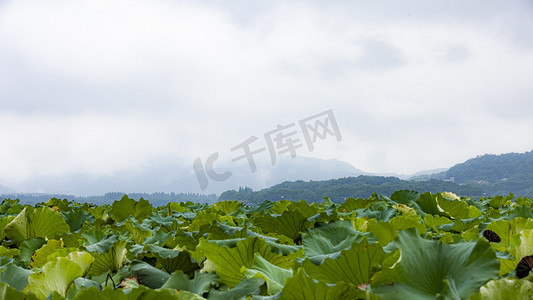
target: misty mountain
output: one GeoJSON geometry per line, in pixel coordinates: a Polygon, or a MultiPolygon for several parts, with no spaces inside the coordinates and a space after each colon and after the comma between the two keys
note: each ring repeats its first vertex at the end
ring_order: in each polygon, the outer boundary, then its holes
{"type": "Polygon", "coordinates": [[[231,177],[221,183],[210,179],[207,189],[201,190],[192,165],[185,165],[170,161],[163,161],[140,167],[99,176],[95,176],[84,174],[70,174],[63,176],[40,176],[19,183],[11,188],[0,186],[0,193],[16,193],[14,192],[61,194],[81,196],[102,195],[112,192],[137,193],[153,193],[162,192],[219,194],[226,190],[235,189],[244,186],[260,189],[290,180],[321,180],[366,174],[347,163],[336,159],[323,160],[316,158],[298,156],[294,158],[286,157],[280,157],[273,166],[270,161],[266,162],[257,161],[257,172],[252,172],[245,160],[236,162],[220,162],[214,171],[221,172],[228,171],[232,173],[231,177]]]}
{"type": "Polygon", "coordinates": [[[6,186],[0,184],[0,194],[3,194],[12,193],[16,191],[14,190],[13,189],[6,186]]]}
{"type": "MultiPolygon", "coordinates": [[[[367,174],[348,163],[335,159],[324,160],[310,157],[296,156],[295,158],[285,157],[281,158],[273,165],[269,162],[256,161],[257,169],[254,173],[245,161],[232,163],[228,162],[224,163],[215,171],[219,173],[227,172],[231,172],[231,176],[226,180],[219,182],[209,179],[208,186],[202,193],[214,193],[219,194],[227,190],[234,189],[241,187],[249,187],[255,189],[262,189],[285,181],[306,180],[322,180],[367,174]]],[[[187,192],[192,188],[191,192],[196,192],[200,191],[198,180],[195,174],[190,175],[173,181],[165,186],[165,190],[178,187],[187,192]]]]}

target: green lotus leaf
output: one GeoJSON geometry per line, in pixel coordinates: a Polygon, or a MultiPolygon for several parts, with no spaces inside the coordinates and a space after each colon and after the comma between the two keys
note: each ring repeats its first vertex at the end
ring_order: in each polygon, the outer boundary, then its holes
{"type": "Polygon", "coordinates": [[[514,270],[521,259],[526,256],[533,255],[533,229],[525,229],[521,230],[519,234],[515,234],[511,236],[511,240],[515,240],[514,242],[512,241],[508,251],[515,259],[501,259],[501,263],[500,276],[508,273],[512,270],[514,270]]]}
{"type": "Polygon", "coordinates": [[[361,241],[365,236],[375,241],[375,238],[369,233],[363,233],[354,229],[352,225],[351,221],[339,221],[341,220],[329,223],[321,227],[314,228],[303,234],[303,244],[305,251],[305,257],[321,256],[336,253],[342,250],[350,248],[350,247],[354,241],[361,241]]]}
{"type": "Polygon", "coordinates": [[[155,229],[151,230],[151,236],[146,238],[144,242],[144,244],[156,244],[161,246],[165,244],[173,235],[172,233],[168,233],[161,231],[157,226],[155,229]]]}
{"type": "Polygon", "coordinates": [[[421,218],[417,215],[412,216],[404,215],[392,218],[390,221],[385,222],[381,220],[378,221],[374,220],[368,220],[367,230],[373,234],[378,240],[381,245],[384,246],[388,244],[394,240],[398,235],[398,230],[405,230],[411,228],[415,228],[419,230],[419,232],[424,233],[427,231],[427,227],[423,224],[421,218]]]}
{"type": "Polygon", "coordinates": [[[69,227],[71,232],[75,232],[81,229],[84,224],[90,224],[94,223],[95,219],[93,215],[86,211],[81,209],[77,209],[70,211],[63,211],[63,209],[62,208],[62,213],[64,216],[69,227]]]}
{"type": "Polygon", "coordinates": [[[142,286],[138,288],[129,290],[126,292],[121,289],[114,289],[111,287],[106,287],[101,290],[97,287],[91,286],[86,289],[80,290],[75,296],[72,300],[135,300],[140,299],[141,295],[148,290],[147,288],[142,286]]]}
{"type": "Polygon", "coordinates": [[[442,226],[441,225],[449,224],[453,224],[453,221],[446,217],[444,217],[437,215],[433,215],[427,214],[424,218],[424,222],[427,227],[433,230],[433,232],[438,233],[442,233],[444,230],[442,226]]]}
{"type": "Polygon", "coordinates": [[[87,241],[85,244],[85,249],[89,252],[105,253],[109,251],[115,245],[118,240],[118,234],[112,234],[106,235],[102,232],[98,230],[92,230],[82,234],[82,235],[87,241]]]}
{"type": "Polygon", "coordinates": [[[132,217],[139,221],[141,221],[148,217],[152,214],[153,208],[151,204],[146,200],[142,198],[138,201],[131,199],[124,195],[120,201],[116,201],[112,204],[112,208],[108,213],[115,222],[119,222],[123,221],[129,217],[132,217]]]}
{"type": "Polygon", "coordinates": [[[70,286],[68,290],[66,295],[66,299],[72,299],[81,291],[86,289],[90,287],[95,287],[101,290],[101,286],[98,282],[81,277],[77,277],[74,281],[70,286]]]}
{"type": "Polygon", "coordinates": [[[420,195],[414,204],[415,206],[419,208],[419,210],[429,215],[436,215],[444,217],[449,217],[449,214],[442,209],[439,205],[437,201],[437,197],[429,192],[420,195]]]}
{"type": "Polygon", "coordinates": [[[247,278],[261,278],[265,280],[267,287],[267,294],[270,295],[276,294],[277,292],[281,291],[287,279],[293,276],[293,271],[290,269],[281,268],[277,266],[272,264],[263,258],[256,252],[252,267],[250,268],[243,267],[241,270],[247,278]]]}
{"type": "Polygon", "coordinates": [[[35,272],[20,267],[12,263],[8,263],[10,264],[5,265],[0,268],[0,282],[6,283],[16,290],[21,292],[25,288],[28,283],[28,278],[30,274],[35,272]]]}
{"type": "Polygon", "coordinates": [[[404,204],[405,205],[409,205],[415,202],[416,202],[420,195],[420,193],[416,191],[410,190],[399,190],[395,192],[391,195],[390,199],[398,203],[404,204]]]}
{"type": "Polygon", "coordinates": [[[16,216],[3,216],[5,217],[0,217],[0,240],[2,240],[6,237],[5,230],[6,225],[12,222],[15,217],[16,216]]]}
{"type": "Polygon", "coordinates": [[[193,279],[189,279],[189,276],[183,273],[184,272],[180,270],[171,274],[170,277],[161,288],[176,289],[182,291],[188,291],[199,295],[203,295],[209,291],[211,286],[219,283],[219,279],[217,275],[213,273],[203,273],[195,272],[193,279]]]}
{"type": "Polygon", "coordinates": [[[17,300],[37,300],[38,298],[32,294],[28,295],[25,294],[15,289],[8,284],[6,283],[0,282],[0,299],[17,300]]]}
{"type": "Polygon", "coordinates": [[[24,293],[33,293],[40,299],[44,299],[50,295],[54,291],[65,297],[68,288],[75,279],[83,275],[83,271],[77,263],[66,258],[60,257],[55,260],[50,262],[49,262],[42,267],[42,272],[30,274],[28,280],[28,284],[24,289],[24,293]]]}
{"type": "Polygon", "coordinates": [[[228,215],[234,212],[239,209],[242,205],[243,204],[235,200],[231,200],[233,201],[220,201],[214,204],[213,205],[212,207],[224,215],[228,215]]]}
{"type": "Polygon", "coordinates": [[[297,210],[292,211],[285,211],[279,216],[273,216],[268,214],[264,215],[257,215],[253,221],[255,225],[261,229],[265,233],[275,233],[284,235],[295,241],[299,241],[301,238],[301,233],[305,231],[312,226],[312,223],[301,213],[297,210]]]}
{"type": "Polygon", "coordinates": [[[287,279],[284,287],[282,290],[281,299],[298,300],[302,299],[311,300],[348,299],[355,299],[357,291],[355,286],[347,284],[341,282],[334,285],[329,285],[323,282],[319,281],[318,282],[307,276],[302,268],[299,268],[295,275],[292,277],[287,279]]]}
{"type": "Polygon", "coordinates": [[[83,273],[83,276],[87,273],[91,265],[94,261],[95,260],[92,255],[86,252],[78,251],[73,251],[75,252],[71,252],[65,257],[72,261],[78,264],[78,265],[81,269],[83,273]]]}
{"type": "Polygon", "coordinates": [[[318,209],[314,203],[309,204],[307,201],[303,200],[299,200],[298,202],[292,201],[290,201],[288,207],[287,205],[287,210],[291,211],[294,210],[298,210],[304,217],[309,218],[316,215],[318,213],[318,209]]]}
{"type": "Polygon", "coordinates": [[[180,270],[187,274],[192,274],[196,270],[200,269],[200,267],[191,257],[189,251],[185,250],[175,250],[161,247],[156,245],[147,244],[149,251],[153,253],[156,257],[159,264],[160,264],[164,271],[171,273],[175,271],[180,270]]]}
{"type": "Polygon", "coordinates": [[[58,249],[62,247],[62,242],[57,240],[51,239],[49,240],[48,240],[46,244],[41,247],[41,248],[36,250],[31,259],[31,267],[36,268],[40,268],[49,261],[48,256],[55,252],[58,249]]]}
{"type": "Polygon", "coordinates": [[[435,299],[435,297],[454,298],[467,298],[474,293],[491,278],[498,278],[499,262],[494,252],[487,241],[481,239],[476,242],[461,243],[450,245],[444,244],[439,241],[422,239],[415,230],[399,231],[397,243],[401,253],[401,258],[394,268],[393,280],[395,284],[388,286],[384,286],[378,289],[377,293],[387,299],[435,299]]]}
{"type": "Polygon", "coordinates": [[[486,285],[482,286],[479,293],[472,296],[469,300],[522,300],[533,299],[533,283],[529,281],[525,280],[509,279],[501,279],[489,281],[486,285]]]}
{"type": "Polygon", "coordinates": [[[124,227],[129,233],[133,240],[136,244],[143,244],[146,239],[152,237],[152,232],[148,229],[133,222],[128,220],[124,223],[124,227]]]}
{"type": "Polygon", "coordinates": [[[0,257],[12,258],[20,254],[20,250],[15,248],[6,248],[5,246],[1,245],[0,246],[0,257]]]}
{"type": "Polygon", "coordinates": [[[30,225],[27,218],[26,213],[26,208],[24,208],[12,221],[5,226],[5,235],[14,242],[19,245],[24,241],[31,238],[30,235],[30,228],[29,230],[30,225]]]}
{"type": "Polygon", "coordinates": [[[217,245],[216,243],[212,243],[202,240],[196,250],[204,253],[209,263],[213,264],[216,272],[222,282],[232,288],[241,282],[246,276],[240,272],[241,267],[252,268],[256,252],[269,262],[283,268],[289,268],[293,265],[296,258],[296,253],[285,256],[273,253],[268,245],[264,240],[257,237],[250,237],[236,243],[235,247],[230,248],[217,245]]]}
{"type": "Polygon", "coordinates": [[[20,260],[26,268],[30,268],[31,260],[36,250],[42,247],[46,242],[43,238],[33,238],[24,241],[20,244],[19,248],[20,252],[19,257],[20,260]]]}
{"type": "Polygon", "coordinates": [[[463,200],[459,199],[451,200],[444,198],[439,192],[436,195],[437,202],[439,206],[442,210],[448,214],[453,218],[458,219],[465,219],[469,218],[469,206],[467,202],[463,200]]]}
{"type": "Polygon", "coordinates": [[[371,204],[376,202],[380,200],[373,198],[368,198],[364,199],[360,198],[354,199],[356,198],[347,198],[344,202],[339,208],[338,211],[342,213],[348,213],[353,211],[357,209],[362,209],[369,208],[371,204]]]}
{"type": "Polygon", "coordinates": [[[27,212],[25,207],[9,224],[7,224],[5,229],[6,235],[18,245],[25,240],[36,237],[49,238],[54,238],[63,233],[69,232],[70,228],[66,223],[64,219],[59,212],[47,207],[40,207],[27,212]]]}
{"type": "Polygon", "coordinates": [[[326,258],[322,264],[316,265],[309,260],[305,260],[302,265],[306,272],[313,278],[322,282],[334,284],[340,282],[348,283],[357,286],[364,285],[368,285],[373,282],[372,277],[381,270],[381,266],[386,258],[393,253],[386,253],[379,244],[368,244],[366,238],[360,243],[356,242],[352,244],[350,249],[341,251],[339,257],[334,259],[330,258],[326,258]]]}
{"type": "Polygon", "coordinates": [[[133,261],[130,265],[130,269],[133,275],[138,276],[142,284],[150,288],[155,289],[162,287],[165,282],[170,278],[169,274],[157,268],[156,268],[145,262],[139,261],[133,261]]]}
{"type": "Polygon", "coordinates": [[[127,241],[120,240],[116,242],[107,252],[103,253],[93,252],[95,260],[91,265],[88,272],[89,275],[99,275],[110,270],[110,271],[115,272],[122,268],[123,263],[126,257],[127,249],[126,250],[127,241]]]}
{"type": "Polygon", "coordinates": [[[226,291],[222,291],[214,290],[210,291],[207,298],[210,300],[245,300],[250,295],[258,295],[260,292],[260,287],[266,282],[261,278],[244,278],[239,284],[231,289],[226,291]]]}

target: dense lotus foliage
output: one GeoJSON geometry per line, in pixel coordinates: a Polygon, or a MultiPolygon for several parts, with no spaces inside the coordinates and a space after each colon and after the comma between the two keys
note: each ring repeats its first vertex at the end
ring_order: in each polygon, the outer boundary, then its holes
{"type": "Polygon", "coordinates": [[[136,201],[126,196],[110,205],[99,206],[54,198],[34,206],[20,204],[18,200],[4,199],[0,206],[0,299],[437,299],[533,299],[533,285],[530,272],[533,260],[533,230],[533,213],[531,199],[499,196],[475,201],[448,193],[435,194],[401,190],[388,197],[375,195],[366,199],[347,198],[343,203],[334,203],[326,198],[322,204],[299,201],[264,202],[257,206],[250,207],[236,201],[224,201],[211,205],[188,202],[155,207],[145,200],[136,201]]]}

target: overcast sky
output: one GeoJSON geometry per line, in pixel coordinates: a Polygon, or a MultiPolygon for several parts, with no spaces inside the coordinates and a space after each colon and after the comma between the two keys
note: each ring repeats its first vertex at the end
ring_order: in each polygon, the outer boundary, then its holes
{"type": "MultiPolygon", "coordinates": [[[[68,176],[72,174],[107,175],[165,161],[192,167],[196,158],[207,159],[212,153],[219,152],[219,162],[234,159],[238,154],[229,150],[253,136],[259,137],[250,148],[267,147],[263,134],[294,122],[293,130],[299,130],[298,121],[328,110],[332,111],[343,139],[339,141],[332,135],[316,142],[313,152],[305,146],[297,149],[298,155],[343,160],[364,171],[378,173],[393,172],[407,174],[426,169],[445,168],[484,153],[526,152],[533,149],[533,7],[532,1],[244,1],[150,1],[126,0],[47,1],[0,1],[0,185],[11,186],[35,176],[68,176]]],[[[255,156],[269,157],[266,151],[255,156]]]]}

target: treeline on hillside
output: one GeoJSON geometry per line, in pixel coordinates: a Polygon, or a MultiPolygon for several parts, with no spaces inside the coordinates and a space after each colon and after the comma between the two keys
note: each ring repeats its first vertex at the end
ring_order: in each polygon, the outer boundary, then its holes
{"type": "Polygon", "coordinates": [[[423,176],[417,179],[453,179],[455,183],[462,184],[473,184],[481,187],[486,194],[491,195],[500,195],[512,193],[519,196],[528,196],[533,195],[533,151],[522,153],[508,153],[499,155],[487,154],[470,159],[463,163],[458,164],[443,172],[422,178],[423,176]]]}
{"type": "Polygon", "coordinates": [[[367,176],[362,175],[358,177],[351,177],[322,181],[306,181],[284,182],[266,189],[255,191],[246,187],[235,190],[226,191],[220,195],[219,201],[226,200],[238,200],[251,205],[258,204],[266,200],[277,201],[285,199],[297,201],[303,199],[309,202],[324,202],[323,197],[327,197],[334,202],[341,202],[350,197],[357,198],[368,198],[374,193],[385,195],[391,195],[394,191],[405,189],[421,192],[430,192],[434,193],[446,191],[455,193],[460,196],[469,196],[474,198],[478,198],[484,196],[484,191],[480,186],[472,185],[460,185],[452,182],[434,179],[426,181],[406,181],[395,177],[367,176]]]}
{"type": "MultiPolygon", "coordinates": [[[[111,192],[104,195],[94,196],[79,196],[60,194],[37,194],[33,193],[5,194],[1,194],[1,199],[19,199],[24,204],[35,205],[36,203],[45,202],[52,198],[72,200],[79,203],[92,203],[98,205],[108,204],[121,199],[127,193],[118,192],[111,192]]],[[[128,197],[132,199],[138,200],[142,198],[151,202],[154,207],[163,206],[171,202],[185,202],[190,201],[196,203],[207,203],[211,204],[217,202],[217,194],[185,193],[168,193],[158,192],[156,193],[128,193],[128,197]]]]}
{"type": "Polygon", "coordinates": [[[454,177],[456,183],[472,183],[481,182],[496,183],[508,181],[533,179],[533,151],[522,153],[510,153],[498,155],[487,154],[470,159],[463,163],[458,164],[452,167],[443,173],[435,174],[433,178],[443,177],[447,178],[454,177]]]}

